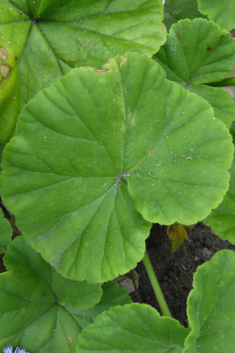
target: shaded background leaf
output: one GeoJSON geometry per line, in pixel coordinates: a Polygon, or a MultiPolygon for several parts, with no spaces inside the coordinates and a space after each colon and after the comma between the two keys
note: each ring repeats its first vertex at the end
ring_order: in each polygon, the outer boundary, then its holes
{"type": "Polygon", "coordinates": [[[175,23],[176,23],[180,20],[187,18],[191,20],[195,18],[206,18],[206,16],[202,14],[198,11],[198,5],[197,0],[166,0],[164,6],[164,24],[165,24],[168,31],[169,31],[171,26],[175,23]]]}
{"type": "Polygon", "coordinates": [[[163,67],[167,74],[167,78],[179,83],[191,91],[196,93],[204,98],[213,106],[214,110],[215,116],[219,118],[229,127],[235,118],[235,105],[232,100],[231,96],[220,88],[209,87],[205,84],[215,81],[219,81],[227,77],[235,63],[235,45],[230,33],[221,30],[215,23],[202,19],[195,19],[192,21],[185,19],[172,26],[167,41],[153,57],[163,67]]]}
{"type": "Polygon", "coordinates": [[[198,7],[200,12],[208,16],[209,20],[211,20],[215,22],[219,25],[220,25],[222,29],[229,30],[231,30],[235,28],[235,1],[233,0],[223,0],[225,1],[217,0],[197,0],[198,2],[198,7]]]}

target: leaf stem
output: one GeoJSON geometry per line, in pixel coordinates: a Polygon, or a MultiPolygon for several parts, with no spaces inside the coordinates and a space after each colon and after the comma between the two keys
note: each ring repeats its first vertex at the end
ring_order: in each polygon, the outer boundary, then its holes
{"type": "Polygon", "coordinates": [[[235,77],[229,77],[231,78],[227,78],[222,80],[218,82],[209,83],[206,85],[217,87],[231,86],[235,86],[235,77]]]}
{"type": "Polygon", "coordinates": [[[168,317],[172,317],[166,302],[163,294],[156,276],[151,263],[148,255],[146,249],[145,252],[143,260],[146,270],[156,296],[158,302],[162,312],[164,316],[168,317]]]}

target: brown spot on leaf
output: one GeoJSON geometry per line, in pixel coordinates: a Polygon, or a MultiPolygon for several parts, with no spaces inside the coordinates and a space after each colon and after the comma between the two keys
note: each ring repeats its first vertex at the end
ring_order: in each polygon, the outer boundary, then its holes
{"type": "Polygon", "coordinates": [[[180,39],[180,36],[178,32],[177,35],[178,39],[180,39]]]}
{"type": "Polygon", "coordinates": [[[207,46],[207,51],[211,51],[211,47],[209,46],[207,46]]]}
{"type": "Polygon", "coordinates": [[[4,48],[0,48],[0,59],[2,60],[6,60],[7,58],[6,50],[4,48]]]}
{"type": "Polygon", "coordinates": [[[15,60],[16,62],[18,58],[16,57],[18,56],[15,56],[15,60]]]}
{"type": "Polygon", "coordinates": [[[14,10],[10,7],[8,8],[12,11],[14,10]]]}
{"type": "Polygon", "coordinates": [[[71,337],[69,337],[68,340],[68,344],[71,345],[72,343],[73,342],[71,337]]]}
{"type": "Polygon", "coordinates": [[[150,151],[148,153],[149,156],[153,155],[153,153],[154,152],[150,151]]]}
{"type": "Polygon", "coordinates": [[[10,67],[8,65],[4,64],[2,65],[0,65],[0,73],[3,79],[5,79],[9,76],[10,72],[10,67]]]}
{"type": "Polygon", "coordinates": [[[95,71],[99,73],[101,73],[106,72],[111,70],[108,69],[104,69],[106,68],[100,69],[98,69],[94,68],[95,71]]]}
{"type": "Polygon", "coordinates": [[[126,60],[126,57],[125,56],[121,59],[120,63],[120,67],[126,60]]]}

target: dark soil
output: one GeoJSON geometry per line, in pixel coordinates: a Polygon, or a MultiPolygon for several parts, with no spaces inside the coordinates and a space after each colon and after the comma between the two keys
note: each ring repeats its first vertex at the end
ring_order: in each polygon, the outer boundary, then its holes
{"type": "MultiPolygon", "coordinates": [[[[212,232],[210,228],[199,222],[189,233],[189,241],[183,243],[179,249],[173,253],[171,251],[171,241],[166,234],[166,227],[156,224],[152,227],[150,236],[147,240],[147,251],[173,318],[178,319],[183,326],[188,327],[187,316],[187,297],[192,288],[193,276],[198,266],[209,260],[218,251],[224,249],[229,249],[235,251],[235,247],[228,242],[222,240],[212,232]]],[[[139,275],[139,294],[143,303],[149,304],[157,309],[161,313],[160,309],[157,303],[156,298],[147,275],[144,265],[141,261],[135,269],[139,275]]],[[[133,301],[137,301],[137,297],[135,293],[131,295],[133,301]]]]}

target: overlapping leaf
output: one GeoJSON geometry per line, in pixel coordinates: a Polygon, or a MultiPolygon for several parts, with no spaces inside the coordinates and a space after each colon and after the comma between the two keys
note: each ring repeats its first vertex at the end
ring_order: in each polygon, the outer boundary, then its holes
{"type": "Polygon", "coordinates": [[[0,349],[10,345],[16,346],[19,345],[33,353],[39,352],[56,352],[61,351],[70,353],[75,351],[78,336],[82,329],[76,318],[80,312],[84,315],[84,310],[93,307],[100,299],[102,291],[99,284],[90,284],[86,282],[78,282],[65,279],[60,275],[31,248],[22,236],[13,239],[15,240],[9,245],[4,257],[4,263],[8,271],[0,275],[0,349]]]}
{"type": "Polygon", "coordinates": [[[2,195],[7,206],[16,217],[18,226],[33,247],[66,277],[93,282],[105,281],[130,270],[144,256],[145,242],[152,222],[171,224],[177,221],[183,224],[192,224],[206,217],[221,201],[228,187],[229,174],[226,170],[230,167],[233,151],[231,136],[223,123],[213,117],[212,108],[206,101],[173,82],[166,80],[164,70],[154,61],[134,52],[122,57],[111,59],[102,70],[87,68],[73,70],[56,84],[38,94],[25,108],[19,120],[18,133],[4,149],[2,180],[2,195]]]}
{"type": "Polygon", "coordinates": [[[7,143],[15,128],[16,117],[26,103],[39,91],[55,82],[72,68],[78,66],[94,66],[99,68],[112,56],[124,54],[128,51],[136,51],[150,56],[157,51],[160,45],[164,43],[166,36],[165,29],[162,23],[163,15],[162,2],[153,0],[124,1],[118,0],[102,0],[98,2],[94,0],[83,2],[75,0],[71,1],[56,1],[52,0],[42,1],[0,0],[0,7],[0,94],[0,142],[7,143]]]}
{"type": "Polygon", "coordinates": [[[234,29],[235,27],[235,0],[223,0],[225,1],[217,0],[197,0],[198,2],[198,7],[200,12],[208,16],[209,20],[211,20],[215,22],[220,25],[223,29],[230,30],[234,29]]]}
{"type": "Polygon", "coordinates": [[[12,229],[10,224],[7,219],[4,218],[4,215],[2,210],[0,207],[0,253],[6,252],[5,251],[6,249],[8,244],[10,243],[12,234],[12,229]]]}
{"type": "Polygon", "coordinates": [[[232,166],[230,170],[231,176],[229,189],[226,194],[221,204],[214,210],[211,213],[204,221],[207,225],[211,226],[212,230],[219,236],[223,239],[228,241],[233,244],[235,244],[235,164],[233,160],[232,166]]]}
{"type": "Polygon", "coordinates": [[[219,81],[227,77],[235,63],[235,57],[234,42],[229,32],[221,32],[219,26],[213,23],[203,19],[196,19],[192,21],[188,20],[183,20],[172,26],[171,30],[166,43],[154,57],[155,60],[160,63],[166,72],[168,79],[175,81],[206,99],[214,107],[215,116],[219,118],[229,127],[235,118],[235,105],[230,95],[220,88],[206,86],[205,84],[215,81],[219,81]]]}
{"type": "Polygon", "coordinates": [[[91,352],[110,353],[115,351],[117,353],[133,351],[137,353],[145,352],[146,353],[152,352],[161,353],[171,352],[172,353],[178,353],[182,352],[184,345],[184,341],[187,336],[188,331],[175,320],[170,318],[161,317],[156,310],[149,306],[144,304],[130,304],[123,307],[115,307],[97,317],[93,325],[88,326],[82,333],[79,338],[76,353],[86,353],[91,352]]]}
{"type": "Polygon", "coordinates": [[[195,18],[201,17],[204,18],[205,16],[201,14],[198,10],[198,7],[197,0],[167,0],[165,1],[164,10],[164,22],[166,26],[168,31],[169,31],[171,26],[175,23],[176,23],[180,20],[187,18],[192,20],[195,18]]]}
{"type": "Polygon", "coordinates": [[[184,353],[228,352],[234,351],[235,339],[234,333],[235,325],[234,321],[235,313],[235,255],[234,251],[224,250],[219,252],[213,257],[211,261],[207,262],[198,268],[194,278],[193,284],[194,288],[191,292],[188,299],[188,318],[191,331],[185,342],[185,348],[183,352],[184,353]]]}

